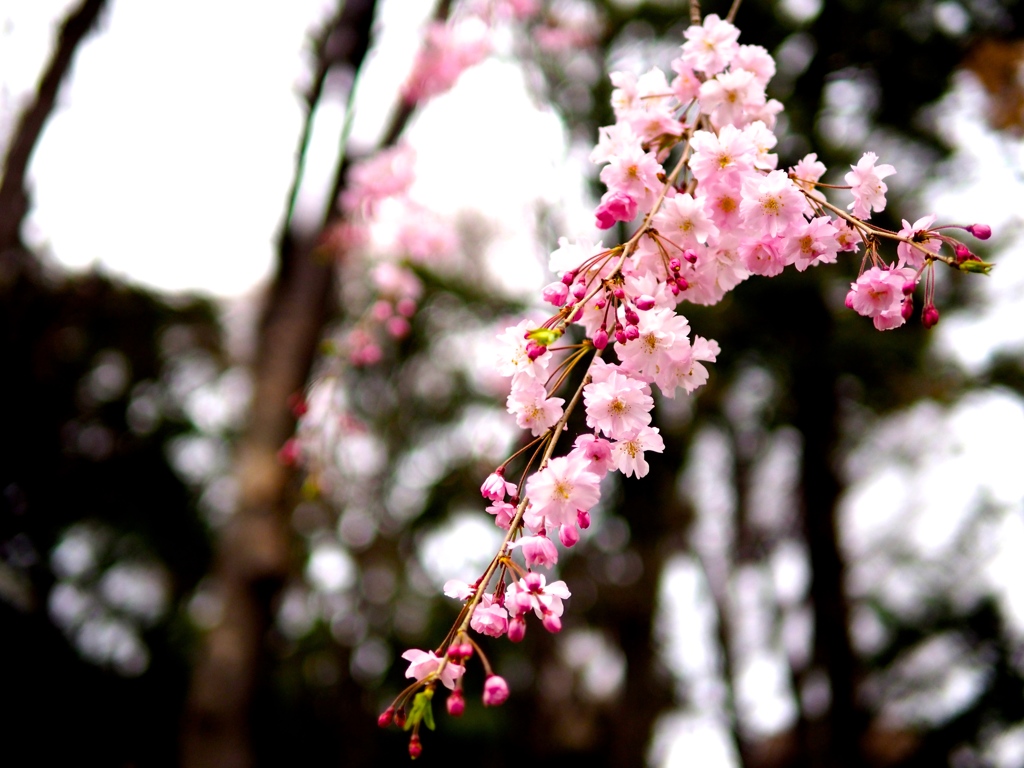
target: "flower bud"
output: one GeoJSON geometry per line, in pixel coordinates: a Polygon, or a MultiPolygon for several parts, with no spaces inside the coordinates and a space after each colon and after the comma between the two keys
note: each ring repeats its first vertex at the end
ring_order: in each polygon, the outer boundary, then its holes
{"type": "Polygon", "coordinates": [[[935,326],[939,320],[939,313],[937,309],[933,304],[930,304],[922,310],[922,323],[925,328],[931,328],[935,326]]]}
{"type": "Polygon", "coordinates": [[[526,623],[525,619],[521,614],[513,617],[509,620],[507,634],[509,641],[515,643],[519,643],[524,639],[526,628],[526,623]]]}
{"type": "Polygon", "coordinates": [[[685,291],[689,286],[689,282],[684,278],[680,277],[676,279],[675,283],[681,291],[685,291]]]}
{"type": "Polygon", "coordinates": [[[913,298],[909,296],[904,299],[901,309],[901,315],[904,320],[909,320],[913,313],[913,298]]]}
{"type": "Polygon", "coordinates": [[[499,706],[505,702],[509,696],[509,689],[506,681],[500,676],[492,674],[487,677],[485,682],[483,694],[483,702],[485,706],[499,706]]]}
{"type": "Polygon", "coordinates": [[[638,325],[639,321],[639,317],[635,311],[632,308],[627,306],[624,311],[625,318],[628,325],[638,325]]]}
{"type": "Polygon", "coordinates": [[[562,628],[562,624],[560,618],[552,613],[545,613],[542,623],[545,629],[552,634],[560,632],[562,628]]]}
{"type": "Polygon", "coordinates": [[[960,263],[973,257],[973,255],[967,247],[961,243],[956,243],[954,250],[957,262],[960,263]]]}
{"type": "Polygon", "coordinates": [[[411,736],[408,749],[409,749],[409,754],[411,759],[417,759],[422,753],[422,746],[418,734],[414,732],[411,736]]]}
{"type": "Polygon", "coordinates": [[[559,538],[562,544],[567,548],[571,547],[578,542],[580,537],[578,531],[574,525],[561,525],[559,532],[559,538]]]}
{"type": "Polygon", "coordinates": [[[984,224],[974,224],[965,228],[968,232],[978,239],[982,240],[986,240],[990,238],[992,233],[991,226],[984,224]]]}
{"type": "Polygon", "coordinates": [[[625,335],[628,340],[636,340],[639,336],[639,330],[637,325],[629,325],[625,330],[625,335]]]}
{"type": "Polygon", "coordinates": [[[544,346],[532,340],[526,345],[527,356],[528,356],[530,360],[535,360],[542,356],[548,349],[544,346]]]}
{"type": "Polygon", "coordinates": [[[544,301],[556,307],[561,307],[566,303],[569,293],[568,287],[562,282],[552,282],[543,289],[542,296],[544,301]]]}
{"type": "Polygon", "coordinates": [[[621,300],[625,297],[625,292],[622,286],[617,285],[612,289],[612,293],[616,299],[621,300]]]}
{"type": "Polygon", "coordinates": [[[564,273],[561,277],[561,282],[568,287],[573,283],[576,277],[576,270],[571,270],[564,273]]]}
{"type": "Polygon", "coordinates": [[[448,714],[454,717],[460,717],[464,713],[465,707],[465,700],[462,690],[457,688],[449,696],[446,701],[446,705],[448,714]]]}
{"type": "Polygon", "coordinates": [[[577,510],[577,522],[580,528],[585,530],[589,528],[591,524],[591,518],[588,510],[577,510]]]}
{"type": "Polygon", "coordinates": [[[587,290],[585,282],[580,281],[573,284],[571,291],[573,296],[578,300],[583,299],[586,294],[587,290]]]}
{"type": "Polygon", "coordinates": [[[692,250],[688,250],[684,252],[683,256],[686,261],[691,264],[696,263],[698,257],[696,252],[692,250]]]}
{"type": "Polygon", "coordinates": [[[637,309],[644,311],[652,309],[656,303],[654,298],[649,295],[645,294],[638,297],[635,302],[637,309]]]}
{"type": "Polygon", "coordinates": [[[407,718],[406,713],[404,709],[400,709],[395,711],[394,718],[394,724],[400,728],[404,728],[407,718]]]}
{"type": "Polygon", "coordinates": [[[903,283],[902,292],[906,297],[913,293],[916,288],[916,280],[909,280],[903,283]]]}
{"type": "Polygon", "coordinates": [[[594,334],[593,343],[596,349],[601,350],[607,346],[608,342],[608,332],[602,327],[594,334]]]}
{"type": "Polygon", "coordinates": [[[669,267],[672,272],[678,272],[681,268],[681,262],[679,258],[673,257],[669,262],[669,267]]]}
{"type": "Polygon", "coordinates": [[[617,326],[614,333],[617,342],[621,344],[625,344],[628,340],[628,339],[624,330],[621,326],[617,326]]]}
{"type": "Polygon", "coordinates": [[[378,718],[378,727],[385,728],[392,724],[395,718],[395,711],[393,706],[389,706],[378,718]]]}

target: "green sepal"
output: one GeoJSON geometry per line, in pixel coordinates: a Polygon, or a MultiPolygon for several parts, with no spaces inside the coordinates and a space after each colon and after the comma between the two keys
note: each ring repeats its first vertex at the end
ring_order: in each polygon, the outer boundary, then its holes
{"type": "Polygon", "coordinates": [[[404,730],[408,731],[414,726],[422,722],[429,730],[435,730],[435,722],[433,716],[431,702],[433,695],[433,689],[426,689],[415,696],[404,727],[404,730]]]}
{"type": "Polygon", "coordinates": [[[533,330],[529,331],[528,337],[542,346],[546,347],[558,340],[562,335],[562,331],[545,328],[538,328],[533,330]]]}
{"type": "Polygon", "coordinates": [[[972,259],[968,259],[958,264],[958,268],[962,271],[973,273],[989,274],[994,265],[994,264],[982,261],[972,259]]]}

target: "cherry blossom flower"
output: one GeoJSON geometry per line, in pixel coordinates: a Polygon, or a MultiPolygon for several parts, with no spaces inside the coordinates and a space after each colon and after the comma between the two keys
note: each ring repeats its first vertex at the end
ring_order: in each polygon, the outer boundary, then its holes
{"type": "Polygon", "coordinates": [[[562,414],[563,398],[548,397],[544,385],[527,375],[513,377],[512,389],[507,399],[507,411],[516,416],[517,423],[521,428],[530,429],[534,436],[540,436],[557,422],[562,414]]]}
{"type": "Polygon", "coordinates": [[[649,471],[649,466],[644,457],[644,452],[648,450],[659,453],[664,451],[664,442],[657,428],[643,427],[634,435],[615,442],[612,447],[614,459],[618,470],[628,477],[634,475],[638,478],[644,477],[649,471]]]}
{"type": "Polygon", "coordinates": [[[550,459],[545,468],[530,477],[526,485],[526,494],[530,500],[530,508],[527,513],[531,525],[536,531],[543,527],[557,528],[562,525],[570,525],[576,522],[578,509],[589,510],[600,498],[600,478],[588,469],[588,462],[577,456],[564,456],[550,459]],[[548,525],[537,524],[542,520],[546,520],[548,525]]]}
{"type": "Polygon", "coordinates": [[[482,634],[493,637],[500,637],[506,634],[508,627],[508,612],[504,607],[497,603],[492,594],[484,594],[474,610],[470,625],[472,629],[482,634]]]}
{"type": "MultiPolygon", "coordinates": [[[[409,649],[402,654],[402,658],[411,662],[404,676],[422,681],[436,672],[441,663],[441,659],[432,651],[425,651],[417,649],[409,649]]],[[[465,673],[465,668],[460,664],[447,663],[439,677],[441,683],[450,689],[455,689],[455,682],[465,673]]]]}
{"type": "MultiPolygon", "coordinates": [[[[941,247],[941,240],[926,234],[936,219],[936,215],[932,214],[918,219],[912,226],[906,219],[902,220],[903,227],[898,234],[903,237],[910,238],[927,252],[938,253],[941,247]]],[[[906,265],[920,270],[924,263],[925,255],[920,249],[902,241],[897,247],[900,267],[906,265]]]]}
{"type": "Polygon", "coordinates": [[[871,211],[879,212],[884,210],[886,204],[885,195],[887,187],[882,179],[897,172],[892,165],[886,164],[876,166],[877,154],[867,151],[861,158],[856,166],[851,166],[852,170],[846,174],[845,179],[850,186],[855,200],[847,206],[852,211],[854,216],[863,219],[870,218],[871,211]]]}
{"type": "Polygon", "coordinates": [[[722,19],[716,14],[707,14],[701,26],[691,25],[684,34],[687,40],[682,47],[682,61],[695,70],[710,76],[723,70],[738,52],[738,44],[739,30],[731,23],[722,19]]]}

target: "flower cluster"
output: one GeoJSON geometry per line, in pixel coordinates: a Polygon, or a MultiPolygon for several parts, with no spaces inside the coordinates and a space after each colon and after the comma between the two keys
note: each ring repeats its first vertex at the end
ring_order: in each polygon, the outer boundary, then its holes
{"type": "MultiPolygon", "coordinates": [[[[556,567],[559,550],[553,539],[570,548],[580,540],[600,499],[602,479],[612,471],[642,479],[649,471],[647,454],[664,451],[664,441],[653,422],[654,388],[665,398],[695,391],[708,380],[708,368],[721,352],[717,343],[693,333],[681,309],[685,302],[710,306],[751,275],[773,277],[791,266],[800,271],[837,261],[841,253],[857,254],[862,266],[845,303],[882,330],[899,327],[912,315],[914,290],[924,281],[923,324],[935,325],[934,266],[938,261],[960,270],[986,272],[990,267],[928,216],[895,232],[871,224],[870,217],[886,208],[886,179],[897,171],[867,151],[845,176],[846,187],[822,184],[827,168],[811,153],[789,169],[779,169],[774,130],[782,105],[765,94],[776,65],[765,48],[739,44],[739,29],[712,13],[687,30],[670,76],[655,67],[644,74],[612,73],[615,124],[603,127],[591,157],[606,188],[594,213],[599,229],[629,224],[633,234],[614,247],[563,238],[549,260],[557,279],[542,290],[554,313],[540,325],[524,321],[501,332],[495,346],[494,369],[510,379],[507,411],[534,440],[496,468],[480,488],[497,525],[506,531],[504,542],[483,574],[473,584],[451,581],[444,593],[463,602],[459,618],[437,652],[407,651],[413,684],[385,714],[388,723],[412,701],[408,717],[415,727],[425,716],[417,698],[433,691],[439,682],[453,691],[447,708],[454,715],[462,712],[461,680],[467,647],[479,653],[491,681],[491,668],[468,633],[523,640],[531,612],[548,632],[560,632],[568,585],[536,571],[556,567]],[[555,455],[570,414],[582,402],[587,428],[563,455],[555,455]],[[879,249],[886,240],[896,243],[896,261],[885,261],[879,249]],[[829,202],[826,192],[845,189],[846,205],[829,202]],[[575,370],[579,381],[574,392],[564,390],[575,370]],[[517,483],[507,478],[511,466],[519,466],[517,483]]],[[[504,681],[485,685],[484,703],[505,700],[504,681]]],[[[960,227],[981,240],[991,235],[986,226],[960,227]]]]}

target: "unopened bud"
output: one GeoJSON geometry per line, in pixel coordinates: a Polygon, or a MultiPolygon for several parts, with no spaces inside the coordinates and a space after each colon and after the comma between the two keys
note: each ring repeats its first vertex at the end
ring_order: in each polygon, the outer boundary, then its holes
{"type": "Polygon", "coordinates": [[[958,242],[955,246],[954,250],[957,262],[961,263],[969,259],[973,258],[973,255],[969,249],[964,245],[958,242]]]}
{"type": "Polygon", "coordinates": [[[488,676],[485,682],[482,700],[485,706],[499,706],[505,702],[509,696],[509,690],[507,682],[501,676],[492,674],[488,676]]]}
{"type": "Polygon", "coordinates": [[[688,263],[692,264],[696,263],[698,257],[696,252],[692,250],[688,250],[683,253],[684,258],[688,263]]]}
{"type": "Polygon", "coordinates": [[[514,643],[522,642],[524,638],[526,630],[526,623],[525,619],[522,615],[518,615],[511,618],[508,624],[507,636],[509,640],[514,643]]]}
{"type": "Polygon", "coordinates": [[[622,300],[625,296],[625,291],[621,286],[617,285],[612,289],[612,293],[616,299],[622,300]]]}
{"type": "Polygon", "coordinates": [[[608,342],[608,332],[602,327],[594,334],[593,343],[596,349],[601,350],[607,346],[608,342]]]}
{"type": "Polygon", "coordinates": [[[911,296],[909,296],[904,299],[901,309],[901,315],[904,320],[909,320],[913,313],[913,300],[911,296]]]}
{"type": "Polygon", "coordinates": [[[571,270],[564,273],[561,277],[561,282],[568,286],[572,284],[575,280],[576,276],[575,270],[571,270]]]}
{"type": "Polygon", "coordinates": [[[577,522],[580,528],[585,530],[589,528],[591,524],[591,518],[588,510],[577,510],[577,522]]]}
{"type": "Polygon", "coordinates": [[[676,279],[675,284],[678,286],[679,290],[684,291],[688,289],[689,285],[688,281],[684,278],[680,277],[676,279]]]}
{"type": "Polygon", "coordinates": [[[394,724],[400,728],[404,728],[407,718],[406,713],[404,709],[400,709],[395,712],[394,717],[394,724]]]}
{"type": "Polygon", "coordinates": [[[968,232],[978,239],[982,240],[986,240],[990,238],[992,233],[991,226],[984,224],[974,224],[965,228],[968,232]]]}
{"type": "Polygon", "coordinates": [[[932,328],[939,322],[939,312],[934,305],[927,305],[922,312],[922,323],[925,328],[932,328]]]}
{"type": "Polygon", "coordinates": [[[465,701],[463,693],[460,689],[454,689],[446,701],[446,705],[448,714],[454,717],[459,717],[463,715],[465,708],[465,701]]]}
{"type": "Polygon", "coordinates": [[[585,282],[578,282],[573,284],[571,291],[573,296],[578,300],[583,299],[586,294],[587,290],[585,282]]]}
{"type": "Polygon", "coordinates": [[[625,328],[625,333],[627,340],[633,340],[639,338],[639,330],[637,325],[630,325],[625,328]]]}
{"type": "Polygon", "coordinates": [[[681,268],[681,262],[679,258],[672,257],[669,262],[669,268],[674,272],[678,272],[681,268]]]}
{"type": "Polygon", "coordinates": [[[626,320],[627,325],[637,325],[639,322],[639,317],[635,311],[630,307],[626,307],[624,311],[624,315],[626,320]]]}
{"type": "Polygon", "coordinates": [[[552,613],[545,613],[542,623],[545,629],[552,634],[560,632],[562,628],[562,624],[560,618],[552,613]]]}
{"type": "Polygon", "coordinates": [[[617,326],[614,332],[615,337],[617,342],[621,344],[625,344],[628,340],[628,339],[624,330],[621,326],[617,326]]]}
{"type": "Polygon", "coordinates": [[[395,709],[390,705],[378,718],[378,726],[382,728],[386,728],[394,722],[395,716],[395,709]]]}
{"type": "Polygon", "coordinates": [[[908,296],[914,292],[916,288],[916,280],[909,280],[903,283],[902,289],[902,293],[906,296],[908,296]]]}
{"type": "Polygon", "coordinates": [[[645,294],[638,297],[635,302],[636,308],[639,310],[644,311],[652,309],[656,303],[655,299],[649,295],[645,294]]]}
{"type": "Polygon", "coordinates": [[[578,542],[580,537],[575,525],[561,525],[559,532],[559,538],[564,547],[570,548],[578,542]]]}
{"type": "Polygon", "coordinates": [[[526,347],[527,356],[528,356],[530,360],[535,360],[543,355],[547,351],[546,347],[531,340],[526,347]]]}
{"type": "Polygon", "coordinates": [[[422,745],[417,733],[412,733],[409,744],[409,754],[411,759],[416,759],[422,755],[422,745]]]}

